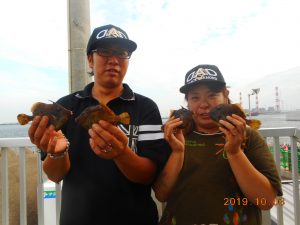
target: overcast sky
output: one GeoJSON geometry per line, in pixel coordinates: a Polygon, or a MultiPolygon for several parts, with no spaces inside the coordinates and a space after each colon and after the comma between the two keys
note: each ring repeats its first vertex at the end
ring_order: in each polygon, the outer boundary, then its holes
{"type": "MultiPolygon", "coordinates": [[[[150,1],[130,0],[90,0],[91,16],[91,32],[95,27],[107,24],[114,24],[124,29],[128,34],[130,39],[134,40],[138,46],[131,59],[125,82],[129,84],[133,90],[149,97],[156,101],[163,116],[168,115],[169,110],[187,105],[178,90],[183,84],[185,73],[198,64],[214,64],[218,66],[231,89],[231,98],[235,101],[239,100],[238,92],[242,90],[247,94],[251,90],[243,90],[244,86],[267,75],[283,71],[300,66],[299,56],[300,48],[299,12],[300,1],[296,0],[189,0],[154,0],[150,1]]],[[[0,0],[1,4],[0,13],[0,24],[1,28],[0,43],[0,93],[1,97],[0,102],[2,109],[0,113],[0,123],[7,122],[16,122],[16,115],[22,112],[29,113],[31,105],[37,101],[57,100],[61,96],[68,94],[67,9],[67,0],[53,0],[49,1],[37,0],[0,0]]]]}

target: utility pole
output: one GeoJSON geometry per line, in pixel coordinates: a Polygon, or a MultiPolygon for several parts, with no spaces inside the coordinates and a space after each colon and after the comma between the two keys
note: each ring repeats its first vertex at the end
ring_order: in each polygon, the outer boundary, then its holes
{"type": "Polygon", "coordinates": [[[258,99],[257,94],[259,93],[260,89],[261,88],[255,88],[257,89],[252,89],[252,92],[248,94],[249,111],[248,115],[250,120],[251,118],[251,111],[250,96],[252,95],[256,95],[256,108],[258,113],[258,99]]]}
{"type": "Polygon", "coordinates": [[[239,92],[239,98],[240,104],[242,107],[242,94],[243,93],[239,92]]]}
{"type": "Polygon", "coordinates": [[[275,109],[278,113],[280,110],[280,104],[279,93],[277,85],[275,88],[275,109]]]}
{"type": "Polygon", "coordinates": [[[82,88],[93,79],[87,74],[88,70],[87,58],[86,53],[86,47],[90,33],[90,7],[89,0],[68,0],[68,50],[69,72],[69,92],[72,93],[79,90],[84,89],[82,88]]]}
{"type": "Polygon", "coordinates": [[[248,105],[249,103],[248,108],[249,111],[248,114],[249,119],[251,119],[251,107],[250,100],[250,96],[254,94],[253,92],[249,94],[248,95],[248,105]]]}
{"type": "Polygon", "coordinates": [[[258,89],[252,89],[256,96],[256,111],[258,114],[259,110],[258,98],[258,94],[260,90],[260,88],[256,88],[258,89]]]}

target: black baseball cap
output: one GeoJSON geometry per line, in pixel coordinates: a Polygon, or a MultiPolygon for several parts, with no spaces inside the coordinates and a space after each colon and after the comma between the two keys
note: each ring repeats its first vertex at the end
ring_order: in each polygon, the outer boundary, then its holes
{"type": "Polygon", "coordinates": [[[185,77],[185,85],[180,88],[180,92],[185,94],[193,87],[198,84],[207,82],[214,83],[212,82],[226,85],[226,83],[222,74],[217,66],[213,65],[205,64],[201,64],[203,65],[199,65],[188,71],[185,77]]]}
{"type": "Polygon", "coordinates": [[[136,51],[137,45],[134,41],[129,40],[129,38],[126,32],[120,28],[116,26],[110,24],[108,25],[102,26],[94,29],[92,33],[88,42],[86,52],[87,50],[87,55],[91,53],[91,51],[100,46],[102,46],[109,43],[117,43],[128,50],[130,52],[136,51]]]}

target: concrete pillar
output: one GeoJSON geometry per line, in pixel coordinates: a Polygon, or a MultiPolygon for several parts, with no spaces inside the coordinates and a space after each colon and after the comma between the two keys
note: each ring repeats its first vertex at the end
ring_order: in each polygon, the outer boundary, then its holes
{"type": "Polygon", "coordinates": [[[68,49],[69,71],[69,92],[72,93],[76,91],[81,90],[86,84],[91,82],[91,77],[86,73],[89,71],[88,69],[86,53],[86,47],[90,33],[90,7],[89,0],[68,0],[68,49]]]}

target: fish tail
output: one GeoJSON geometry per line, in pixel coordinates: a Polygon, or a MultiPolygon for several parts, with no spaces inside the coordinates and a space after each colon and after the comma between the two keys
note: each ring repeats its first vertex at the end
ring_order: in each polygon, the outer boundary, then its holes
{"type": "Polygon", "coordinates": [[[26,124],[33,119],[33,116],[29,116],[25,114],[18,114],[17,117],[17,119],[20,125],[24,125],[26,124]]]}
{"type": "Polygon", "coordinates": [[[253,120],[247,120],[247,123],[251,128],[255,129],[259,129],[261,125],[261,122],[260,121],[256,119],[251,119],[253,120]]]}
{"type": "Polygon", "coordinates": [[[128,113],[127,112],[123,112],[125,113],[122,113],[118,116],[120,120],[120,122],[126,125],[129,125],[130,123],[130,117],[128,113]]]}

